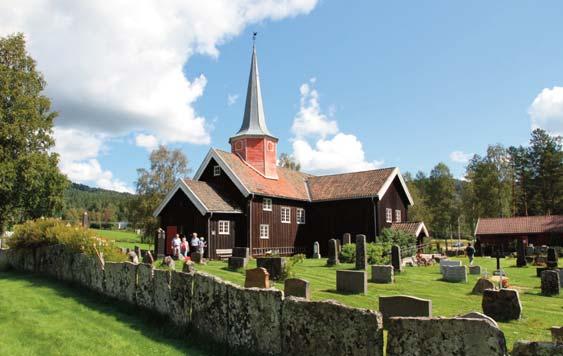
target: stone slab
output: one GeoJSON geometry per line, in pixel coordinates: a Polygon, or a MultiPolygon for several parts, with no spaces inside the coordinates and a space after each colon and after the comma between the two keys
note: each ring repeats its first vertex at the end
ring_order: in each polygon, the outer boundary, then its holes
{"type": "Polygon", "coordinates": [[[183,272],[171,271],[170,292],[170,316],[175,325],[179,326],[181,328],[186,328],[191,322],[193,288],[194,280],[194,276],[195,275],[183,272]]]}
{"type": "Polygon", "coordinates": [[[472,311],[463,315],[459,316],[459,318],[482,319],[486,320],[493,326],[499,328],[498,324],[495,320],[490,317],[486,316],[486,315],[476,311],[472,311]]]}
{"type": "Polygon", "coordinates": [[[228,262],[228,266],[229,270],[235,271],[238,270],[243,269],[247,266],[248,259],[244,257],[229,257],[228,262]]]}
{"type": "Polygon", "coordinates": [[[555,326],[550,328],[552,338],[552,342],[560,344],[563,344],[563,326],[555,327],[555,326]]]}
{"type": "Polygon", "coordinates": [[[519,297],[518,291],[513,289],[505,289],[495,290],[487,289],[483,291],[483,296],[482,303],[483,313],[497,321],[507,321],[520,319],[522,312],[522,306],[519,297]]]}
{"type": "Polygon", "coordinates": [[[154,310],[155,298],[154,273],[154,269],[152,265],[143,263],[138,265],[137,270],[137,282],[136,295],[135,299],[138,306],[145,309],[150,310],[154,310]]]}
{"type": "Polygon", "coordinates": [[[546,270],[541,273],[541,291],[542,295],[549,296],[554,296],[560,294],[560,278],[558,270],[546,270]]]}
{"type": "Polygon", "coordinates": [[[245,285],[243,285],[247,288],[269,288],[269,275],[268,271],[264,268],[259,268],[254,269],[246,270],[245,275],[245,285]]]}
{"type": "Polygon", "coordinates": [[[396,273],[400,273],[402,270],[401,250],[399,246],[395,245],[393,245],[391,251],[391,263],[394,269],[395,274],[396,273]]]}
{"type": "Polygon", "coordinates": [[[485,289],[496,289],[494,283],[490,280],[486,278],[479,278],[476,283],[472,290],[472,294],[482,294],[485,289]]]}
{"type": "Polygon", "coordinates": [[[120,263],[106,262],[104,266],[105,276],[105,294],[111,297],[134,304],[135,304],[136,274],[137,265],[129,262],[120,263]]]}
{"type": "Polygon", "coordinates": [[[351,244],[351,234],[349,233],[344,233],[343,236],[343,241],[342,245],[351,244]]]}
{"type": "Polygon", "coordinates": [[[338,249],[337,239],[331,239],[328,242],[327,266],[333,266],[339,264],[338,249]]]}
{"type": "Polygon", "coordinates": [[[379,310],[382,314],[384,320],[384,324],[386,325],[390,317],[432,317],[432,301],[411,296],[403,295],[398,295],[396,296],[379,296],[379,310]]]}
{"type": "Polygon", "coordinates": [[[229,311],[227,283],[214,276],[200,272],[196,272],[194,276],[191,319],[192,321],[192,328],[200,334],[220,344],[226,344],[228,339],[229,329],[229,325],[227,320],[229,311]]]}
{"type": "Polygon", "coordinates": [[[250,249],[246,247],[234,247],[232,251],[232,257],[240,257],[248,259],[250,256],[250,249]]]}
{"type": "Polygon", "coordinates": [[[357,235],[356,236],[356,243],[355,245],[356,249],[355,264],[355,268],[358,270],[365,270],[367,266],[367,255],[366,236],[361,234],[357,235]]]}
{"type": "Polygon", "coordinates": [[[155,291],[154,296],[154,304],[156,312],[164,316],[170,316],[171,294],[170,282],[171,276],[171,270],[166,270],[154,269],[154,287],[155,291]]]}
{"type": "Polygon", "coordinates": [[[514,343],[513,349],[511,355],[514,356],[563,356],[563,344],[556,344],[548,342],[535,342],[519,340],[514,343]]]}
{"type": "Polygon", "coordinates": [[[443,259],[441,260],[440,261],[440,271],[443,275],[444,273],[444,267],[447,266],[462,266],[462,262],[461,261],[453,260],[443,259]]]}
{"type": "Polygon", "coordinates": [[[383,355],[383,331],[381,314],[370,310],[350,307],[334,301],[316,301],[308,302],[301,298],[289,297],[283,301],[282,323],[281,327],[282,337],[282,355],[325,355],[374,356],[383,355]]]}
{"type": "Polygon", "coordinates": [[[285,257],[260,257],[256,259],[257,263],[257,267],[265,268],[269,274],[269,278],[274,280],[278,280],[282,277],[284,268],[286,261],[285,257]]]}
{"type": "Polygon", "coordinates": [[[472,265],[474,266],[469,266],[469,274],[472,275],[480,275],[481,273],[481,267],[477,265],[472,265]]]}
{"type": "Polygon", "coordinates": [[[310,300],[311,296],[311,291],[310,284],[307,280],[296,278],[289,278],[284,281],[284,293],[286,297],[292,296],[307,299],[305,300],[310,300]]]}
{"type": "Polygon", "coordinates": [[[503,356],[507,355],[506,341],[502,331],[485,320],[481,319],[446,318],[410,317],[393,317],[388,321],[387,356],[407,356],[458,355],[471,356],[494,355],[503,356]]]}
{"type": "Polygon", "coordinates": [[[466,266],[442,266],[443,272],[443,279],[444,281],[453,282],[458,282],[467,283],[467,270],[466,266]]]}
{"type": "Polygon", "coordinates": [[[346,293],[361,294],[367,294],[367,275],[365,271],[351,270],[337,270],[336,273],[336,288],[338,292],[346,293]]]}
{"type": "Polygon", "coordinates": [[[393,283],[394,277],[393,266],[391,265],[372,265],[371,268],[372,274],[371,281],[375,283],[393,283]]]}

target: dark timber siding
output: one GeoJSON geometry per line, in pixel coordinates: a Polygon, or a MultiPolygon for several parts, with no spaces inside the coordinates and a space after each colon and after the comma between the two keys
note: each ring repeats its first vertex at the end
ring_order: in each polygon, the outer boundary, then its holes
{"type": "Polygon", "coordinates": [[[307,252],[311,252],[314,241],[318,241],[323,255],[327,253],[328,240],[334,238],[338,238],[341,242],[343,233],[351,233],[354,240],[356,234],[365,234],[369,242],[374,241],[375,235],[374,210],[374,204],[372,198],[331,201],[313,203],[310,210],[309,218],[312,223],[310,227],[310,233],[307,237],[307,252]]]}
{"type": "Polygon", "coordinates": [[[272,198],[272,211],[263,211],[263,197],[255,197],[252,203],[252,249],[259,254],[261,253],[255,249],[269,249],[293,247],[300,248],[305,248],[306,229],[310,223],[310,219],[308,215],[307,208],[308,203],[304,202],[272,198]],[[291,223],[281,223],[281,207],[289,207],[291,212],[291,223]],[[296,213],[298,207],[306,209],[305,224],[297,224],[296,219],[296,213]],[[260,224],[269,224],[269,239],[260,239],[260,224]]]}
{"type": "Polygon", "coordinates": [[[386,208],[392,208],[392,214],[393,222],[395,222],[395,210],[401,210],[401,222],[407,222],[407,199],[403,189],[402,190],[401,184],[398,178],[395,179],[378,203],[378,234],[380,234],[383,229],[388,227],[392,224],[386,222],[386,208]]]}

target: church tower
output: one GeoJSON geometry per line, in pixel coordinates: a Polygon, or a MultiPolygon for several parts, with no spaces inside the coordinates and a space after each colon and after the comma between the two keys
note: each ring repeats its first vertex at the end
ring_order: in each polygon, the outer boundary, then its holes
{"type": "Polygon", "coordinates": [[[228,140],[231,145],[231,152],[237,155],[261,174],[267,178],[274,179],[278,179],[276,167],[277,155],[277,145],[278,139],[269,132],[267,128],[262,100],[257,59],[255,46],[253,46],[250,73],[247,91],[245,109],[242,126],[238,132],[228,140]]]}

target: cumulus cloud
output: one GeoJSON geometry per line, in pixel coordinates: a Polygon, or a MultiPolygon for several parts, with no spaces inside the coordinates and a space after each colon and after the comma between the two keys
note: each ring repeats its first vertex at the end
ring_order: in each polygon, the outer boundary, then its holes
{"type": "Polygon", "coordinates": [[[157,137],[153,135],[147,134],[137,134],[135,137],[135,143],[137,146],[145,148],[146,150],[150,152],[157,148],[159,143],[157,137]]]}
{"type": "Polygon", "coordinates": [[[528,111],[531,118],[532,129],[541,128],[554,135],[563,135],[563,87],[554,86],[553,88],[544,88],[535,98],[528,111]]]}
{"type": "Polygon", "coordinates": [[[321,111],[318,92],[314,87],[317,78],[313,78],[300,86],[300,108],[294,119],[292,130],[294,136],[292,140],[293,155],[305,171],[309,171],[317,173],[335,173],[361,171],[382,167],[383,161],[370,161],[366,160],[362,142],[354,135],[339,132],[337,121],[330,119],[321,111]]]}
{"type": "Polygon", "coordinates": [[[239,97],[239,95],[237,94],[228,94],[227,98],[227,102],[228,106],[230,106],[234,105],[237,101],[239,97]]]}
{"type": "Polygon", "coordinates": [[[465,153],[461,151],[454,151],[449,154],[450,159],[454,162],[461,163],[466,163],[473,157],[473,153],[465,153]]]}
{"type": "Polygon", "coordinates": [[[319,95],[317,90],[313,86],[316,81],[316,78],[311,78],[308,83],[305,83],[300,86],[300,109],[295,118],[292,127],[292,132],[296,137],[315,136],[319,136],[323,138],[330,134],[334,134],[338,133],[338,126],[336,121],[328,119],[326,115],[321,112],[319,101],[319,95]]]}
{"type": "MultiPolygon", "coordinates": [[[[210,141],[209,126],[206,119],[194,110],[193,105],[202,96],[208,80],[204,74],[187,79],[183,71],[191,56],[197,53],[218,57],[218,46],[242,32],[247,25],[267,20],[276,20],[308,13],[315,7],[317,0],[268,0],[259,2],[248,0],[173,1],[164,3],[154,0],[141,1],[117,0],[110,2],[91,0],[78,1],[68,0],[0,1],[0,36],[22,31],[27,37],[29,51],[36,60],[48,83],[47,94],[53,101],[53,108],[61,113],[55,124],[62,129],[73,129],[104,139],[136,132],[148,132],[161,142],[182,142],[207,145],[210,141]]],[[[78,161],[65,158],[72,150],[63,149],[60,153],[67,163],[78,161]]],[[[88,162],[86,157],[73,157],[83,162],[88,162]]],[[[57,149],[69,143],[57,143],[57,149]]]]}

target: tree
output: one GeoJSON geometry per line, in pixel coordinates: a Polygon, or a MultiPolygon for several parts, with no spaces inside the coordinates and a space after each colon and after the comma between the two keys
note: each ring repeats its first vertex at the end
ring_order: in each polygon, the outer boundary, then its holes
{"type": "Polygon", "coordinates": [[[408,216],[409,221],[416,222],[422,221],[428,223],[433,219],[428,205],[428,200],[426,195],[425,186],[427,178],[425,176],[423,172],[418,172],[414,180],[409,172],[404,174],[404,178],[411,196],[414,202],[413,206],[409,207],[408,216]]]}
{"type": "Polygon", "coordinates": [[[301,166],[299,162],[297,162],[293,156],[285,153],[280,154],[279,162],[279,166],[293,170],[298,171],[300,171],[301,166]]]}
{"type": "Polygon", "coordinates": [[[432,219],[430,224],[433,236],[446,238],[452,233],[452,228],[457,222],[458,213],[456,199],[455,181],[448,167],[443,163],[438,163],[432,170],[428,179],[427,186],[427,197],[432,219]]]}
{"type": "Polygon", "coordinates": [[[169,150],[162,145],[150,153],[150,171],[143,168],[137,169],[138,177],[136,184],[137,198],[133,199],[130,208],[131,215],[130,220],[137,227],[143,230],[143,241],[151,243],[159,226],[157,218],[153,217],[153,212],[157,207],[168,192],[172,189],[179,178],[183,178],[191,171],[188,167],[188,159],[179,149],[169,150]]]}
{"type": "Polygon", "coordinates": [[[27,54],[23,33],[0,38],[0,232],[9,225],[28,219],[44,216],[51,216],[62,207],[63,194],[68,184],[66,177],[59,172],[58,165],[58,155],[50,150],[54,147],[54,140],[52,136],[53,122],[58,113],[51,111],[51,100],[43,94],[46,84],[42,74],[36,69],[36,62],[27,54]]]}

